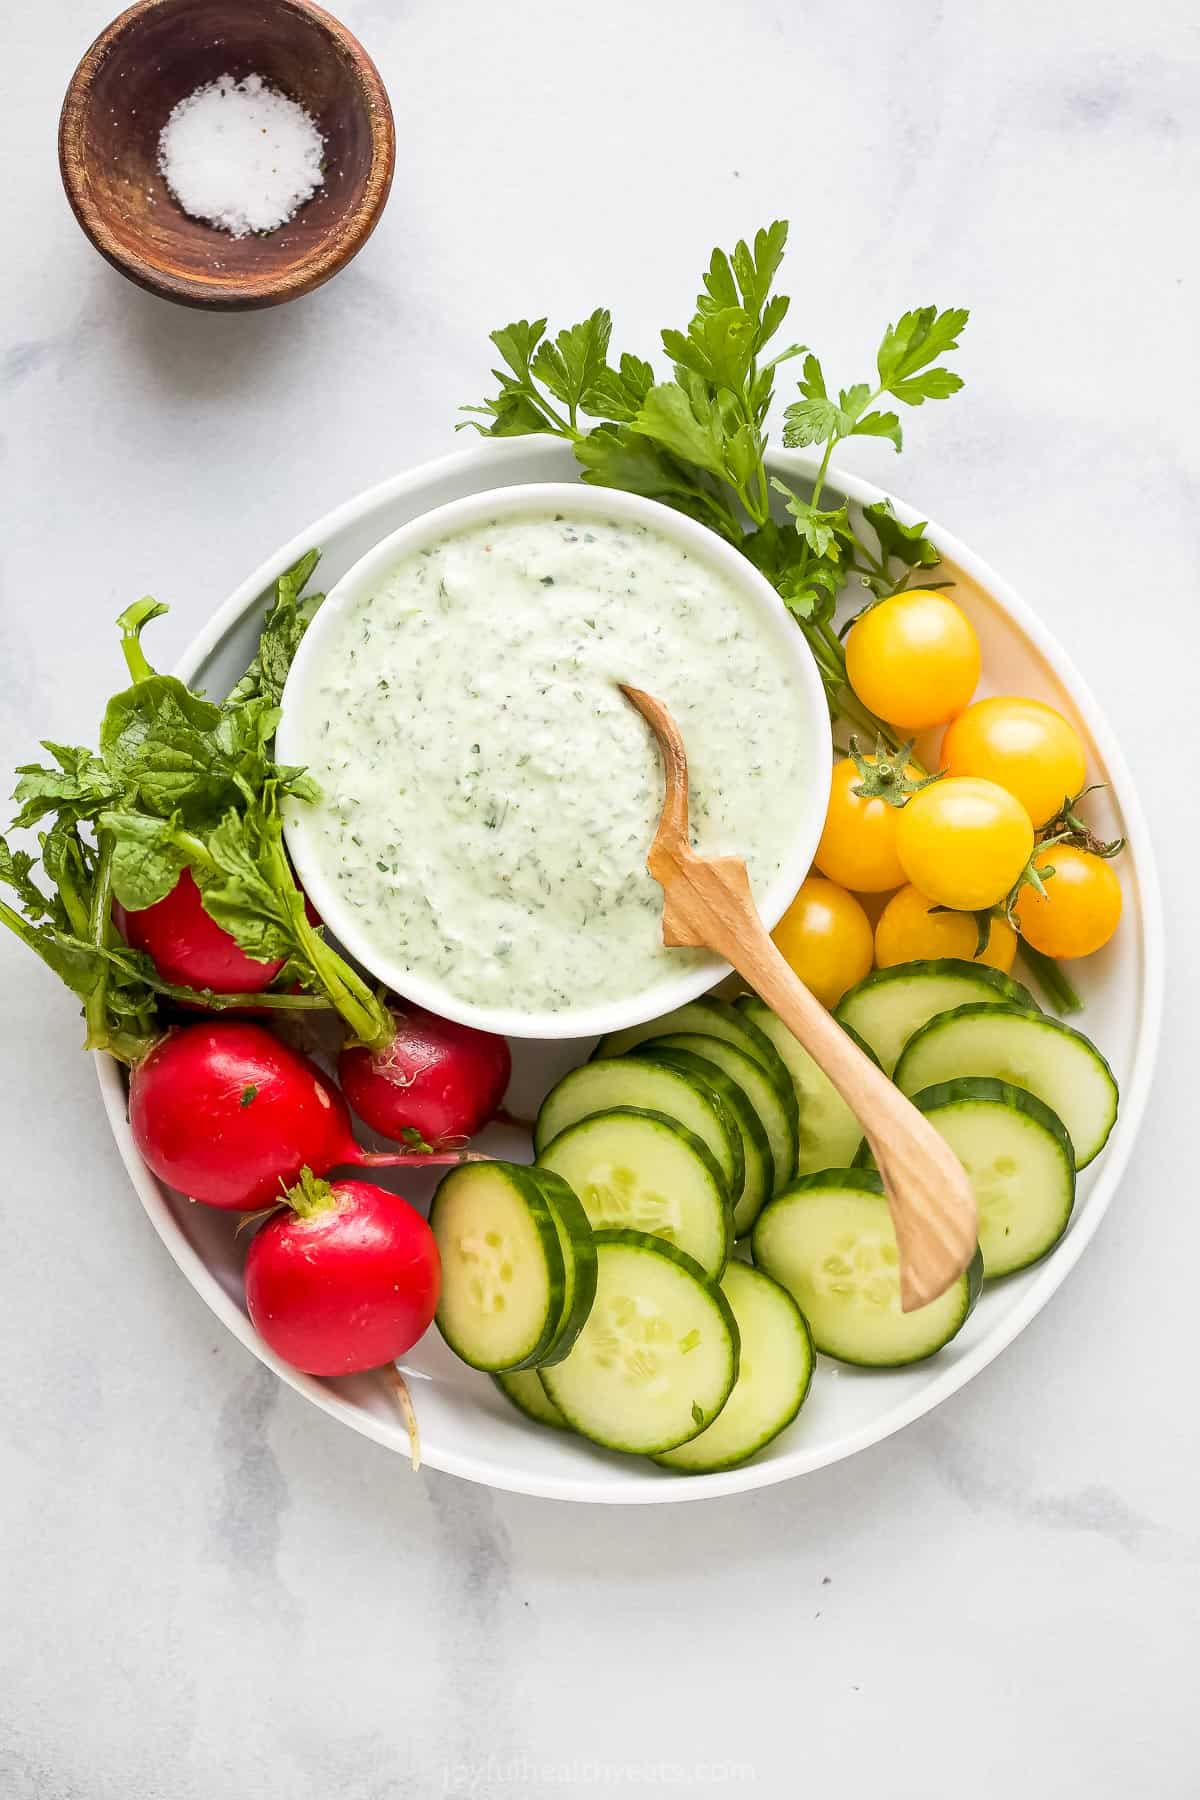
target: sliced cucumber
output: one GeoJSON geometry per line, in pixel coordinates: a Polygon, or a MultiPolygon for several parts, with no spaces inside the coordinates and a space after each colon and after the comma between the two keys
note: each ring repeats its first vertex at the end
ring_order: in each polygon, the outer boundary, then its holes
{"type": "Polygon", "coordinates": [[[1032,1093],[995,1079],[965,1077],[923,1090],[910,1097],[951,1146],[971,1178],[979,1214],[979,1240],[986,1278],[1014,1273],[1040,1259],[1059,1241],[1069,1222],[1075,1194],[1075,1168],[1070,1137],[1056,1114],[1032,1093]]]}
{"type": "Polygon", "coordinates": [[[671,1067],[708,1086],[725,1107],[734,1121],[740,1137],[743,1160],[743,1179],[740,1189],[732,1192],[734,1234],[738,1237],[748,1230],[762,1205],[774,1190],[774,1163],[769,1140],[756,1111],[745,1091],[715,1061],[687,1050],[660,1047],[656,1039],[634,1048],[627,1060],[671,1067]]]}
{"type": "MultiPolygon", "coordinates": [[[[799,1119],[798,1175],[849,1165],[861,1137],[861,1127],[855,1115],[808,1053],[774,1012],[756,995],[743,995],[736,1004],[772,1042],[787,1068],[797,1096],[799,1119]]],[[[843,1023],[843,1029],[873,1062],[878,1060],[872,1050],[853,1028],[843,1023]]]]}
{"type": "Polygon", "coordinates": [[[707,995],[657,1019],[603,1037],[592,1054],[596,1058],[624,1055],[641,1043],[658,1036],[684,1032],[714,1037],[733,1044],[755,1058],[781,1081],[783,1072],[772,1045],[734,1005],[713,995],[707,995]]]}
{"type": "Polygon", "coordinates": [[[491,1379],[513,1406],[535,1422],[563,1430],[570,1430],[564,1417],[548,1395],[535,1369],[516,1370],[492,1374],[491,1379]]]}
{"type": "Polygon", "coordinates": [[[649,1041],[644,1048],[664,1047],[684,1050],[717,1064],[743,1091],[756,1113],[768,1139],[773,1163],[773,1193],[793,1178],[798,1150],[798,1109],[789,1078],[786,1103],[774,1077],[757,1061],[731,1042],[691,1033],[674,1033],[649,1041]]]}
{"type": "Polygon", "coordinates": [[[597,1233],[598,1287],[592,1311],[569,1357],[539,1374],[548,1395],[577,1432],[607,1447],[632,1453],[659,1454],[699,1434],[719,1414],[737,1379],[740,1340],[732,1310],[720,1288],[691,1257],[660,1239],[637,1231],[607,1230],[597,1233]]]}
{"type": "Polygon", "coordinates": [[[534,1366],[552,1346],[562,1327],[567,1275],[557,1221],[540,1187],[525,1167],[498,1161],[463,1164],[449,1171],[435,1193],[429,1218],[441,1259],[442,1286],[436,1321],[449,1347],[468,1365],[490,1372],[534,1366]]]}
{"type": "Polygon", "coordinates": [[[759,1063],[776,1085],[782,1102],[790,1117],[793,1131],[797,1124],[794,1110],[795,1091],[784,1061],[772,1040],[740,1006],[709,994],[657,1020],[602,1038],[592,1057],[626,1054],[640,1044],[660,1036],[686,1033],[715,1039],[732,1045],[759,1063]]]}
{"type": "Polygon", "coordinates": [[[808,1393],[814,1364],[813,1344],[802,1312],[784,1288],[760,1270],[735,1259],[728,1266],[720,1283],[737,1323],[741,1346],[738,1380],[716,1420],[696,1437],[657,1458],[662,1465],[690,1473],[712,1472],[741,1464],[771,1441],[796,1417],[808,1393]]]}
{"type": "Polygon", "coordinates": [[[908,1039],[933,1016],[965,1004],[1005,1004],[1038,1011],[1034,997],[1020,983],[994,969],[968,961],[945,959],[907,963],[875,971],[846,994],[834,1013],[839,1022],[852,1028],[868,1043],[886,1074],[891,1074],[908,1039]]]}
{"type": "Polygon", "coordinates": [[[741,1194],[744,1178],[742,1138],[736,1123],[712,1084],[659,1062],[626,1057],[593,1061],[569,1071],[550,1092],[540,1109],[534,1128],[534,1148],[539,1156],[553,1138],[580,1119],[626,1106],[658,1112],[678,1121],[702,1140],[716,1160],[732,1198],[741,1194]]]}
{"type": "Polygon", "coordinates": [[[1119,1090],[1108,1064],[1092,1042],[1072,1027],[1039,1011],[970,1004],[936,1016],[909,1038],[893,1076],[900,1090],[910,1095],[963,1076],[989,1077],[1008,1082],[1037,1096],[1059,1117],[1072,1140],[1077,1170],[1083,1168],[1100,1153],[1116,1121],[1119,1090]]]}
{"type": "Polygon", "coordinates": [[[819,1172],[801,1179],[762,1210],[752,1237],[754,1262],[785,1287],[803,1311],[817,1349],[841,1362],[872,1367],[898,1367],[922,1360],[937,1352],[958,1333],[978,1298],[983,1268],[978,1251],[964,1275],[938,1300],[907,1314],[900,1310],[899,1252],[880,1178],[874,1172],[847,1169],[819,1172]]]}
{"type": "Polygon", "coordinates": [[[539,1165],[564,1177],[578,1197],[592,1227],[633,1228],[661,1238],[688,1253],[713,1277],[720,1277],[732,1245],[732,1208],[721,1170],[702,1140],[667,1115],[633,1108],[619,1108],[578,1121],[554,1138],[541,1153],[539,1165]]]}
{"type": "Polygon", "coordinates": [[[540,1188],[554,1218],[564,1259],[565,1273],[564,1297],[559,1329],[551,1345],[539,1358],[540,1365],[559,1361],[568,1354],[586,1319],[594,1298],[596,1283],[596,1259],[592,1230],[586,1211],[568,1182],[552,1170],[536,1167],[527,1171],[540,1188]]]}

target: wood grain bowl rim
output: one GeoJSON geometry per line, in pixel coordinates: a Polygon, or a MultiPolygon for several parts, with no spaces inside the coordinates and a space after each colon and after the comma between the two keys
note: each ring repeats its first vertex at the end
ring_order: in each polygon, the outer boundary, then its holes
{"type": "Polygon", "coordinates": [[[373,60],[348,28],[312,0],[271,0],[282,12],[306,16],[335,44],[351,65],[368,117],[372,150],[364,191],[353,209],[340,217],[301,262],[280,271],[232,276],[226,271],[210,280],[176,273],[132,252],[116,238],[94,197],[85,143],[85,127],[94,83],[103,65],[141,19],[178,0],[136,0],[100,33],[81,59],[70,80],[61,110],[58,143],[61,178],[72,212],[96,249],[117,271],[150,293],[180,304],[211,310],[236,311],[277,305],[308,294],[338,273],[360,250],[378,223],[392,185],[396,151],[394,118],[387,90],[373,60]]]}

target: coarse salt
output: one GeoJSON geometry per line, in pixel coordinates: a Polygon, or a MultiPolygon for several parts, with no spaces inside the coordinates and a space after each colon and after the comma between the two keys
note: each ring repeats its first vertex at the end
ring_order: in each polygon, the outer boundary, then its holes
{"type": "Polygon", "coordinates": [[[323,137],[314,119],[300,105],[252,74],[239,81],[225,74],[180,100],[170,114],[159,138],[158,165],[172,193],[185,212],[237,237],[274,231],[323,186],[323,137]]]}

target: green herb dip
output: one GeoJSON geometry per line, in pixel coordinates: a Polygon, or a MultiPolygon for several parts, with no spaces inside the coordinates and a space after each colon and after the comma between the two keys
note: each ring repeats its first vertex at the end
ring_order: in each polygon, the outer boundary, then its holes
{"type": "Polygon", "coordinates": [[[690,759],[693,836],[702,852],[743,855],[759,894],[782,866],[805,777],[801,722],[778,646],[757,608],[721,571],[650,528],[582,515],[530,513],[471,528],[401,560],[369,596],[347,607],[327,636],[319,669],[306,683],[298,725],[299,755],[323,790],[312,820],[313,852],[386,957],[477,1005],[559,1013],[640,993],[676,978],[700,954],[662,946],[662,893],[644,866],[663,797],[661,772],[651,733],[617,690],[620,681],[640,686],[666,702],[681,726],[690,759]]]}

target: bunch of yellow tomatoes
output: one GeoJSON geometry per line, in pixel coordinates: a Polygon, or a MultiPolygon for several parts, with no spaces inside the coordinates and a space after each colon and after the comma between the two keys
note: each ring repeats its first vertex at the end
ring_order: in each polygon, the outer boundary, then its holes
{"type": "Polygon", "coordinates": [[[941,590],[915,589],[896,593],[858,617],[844,648],[850,686],[863,705],[903,736],[945,726],[935,778],[923,783],[917,769],[882,766],[883,785],[892,780],[894,799],[864,794],[864,771],[849,757],[837,764],[815,868],[772,934],[784,957],[817,996],[830,1008],[872,968],[931,958],[975,959],[1007,973],[1014,961],[1018,938],[1003,909],[1020,882],[1012,913],[1027,944],[1049,957],[1072,958],[1091,954],[1111,939],[1121,913],[1121,887],[1109,861],[1089,848],[1037,836],[1086,785],[1086,754],[1077,732],[1057,710],[1035,699],[1002,696],[971,702],[982,670],[979,640],[964,612],[941,590]],[[989,935],[980,949],[981,918],[989,935]]]}

